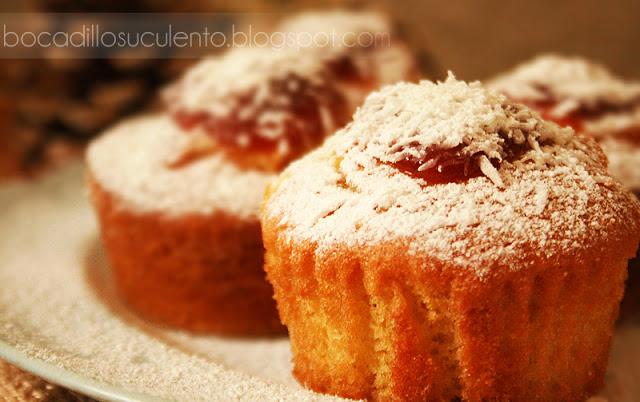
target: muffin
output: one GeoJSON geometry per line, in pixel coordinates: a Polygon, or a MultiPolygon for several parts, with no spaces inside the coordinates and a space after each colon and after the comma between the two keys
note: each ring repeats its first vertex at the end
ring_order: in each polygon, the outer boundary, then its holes
{"type": "Polygon", "coordinates": [[[153,115],[126,121],[109,130],[90,144],[87,156],[90,191],[101,229],[102,239],[119,292],[126,304],[147,319],[174,327],[203,332],[211,331],[226,334],[266,334],[283,332],[272,298],[272,288],[264,281],[263,252],[256,208],[262,197],[264,187],[273,174],[242,169],[231,163],[223,153],[213,153],[192,163],[176,168],[171,165],[182,151],[189,148],[191,139],[180,130],[167,115],[153,115]]]}
{"type": "Polygon", "coordinates": [[[193,331],[237,335],[257,335],[283,332],[269,285],[263,270],[263,252],[258,212],[266,183],[287,164],[320,144],[326,136],[345,124],[355,107],[335,81],[335,75],[325,61],[299,52],[241,48],[200,62],[164,92],[166,113],[127,121],[110,130],[90,145],[87,156],[91,194],[99,220],[103,241],[120,293],[127,304],[143,316],[157,322],[193,331]]]}
{"type": "Polygon", "coordinates": [[[521,65],[512,70],[489,81],[488,86],[541,112],[544,117],[559,124],[573,127],[576,131],[592,135],[600,144],[609,160],[609,169],[611,174],[636,193],[640,194],[640,82],[623,80],[611,74],[604,66],[576,57],[567,57],[556,55],[543,55],[521,65]]]}
{"type": "Polygon", "coordinates": [[[633,256],[640,240],[640,202],[606,171],[606,158],[594,140],[542,119],[537,112],[482,87],[479,83],[465,84],[451,76],[443,83],[397,84],[370,95],[351,122],[317,149],[289,166],[267,189],[261,212],[266,274],[274,289],[280,317],[289,330],[296,379],[313,390],[347,397],[380,400],[578,400],[596,392],[602,385],[611,337],[627,272],[627,260],[633,256]]]}

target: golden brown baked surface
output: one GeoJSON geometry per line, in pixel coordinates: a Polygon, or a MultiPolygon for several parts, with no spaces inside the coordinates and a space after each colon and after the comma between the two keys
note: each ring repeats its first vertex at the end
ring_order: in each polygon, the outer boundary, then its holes
{"type": "Polygon", "coordinates": [[[581,400],[597,391],[602,384],[611,334],[626,279],[627,250],[612,250],[606,255],[595,253],[540,262],[532,261],[532,268],[525,271],[496,271],[482,280],[448,262],[409,253],[406,247],[396,241],[363,248],[338,247],[319,258],[314,243],[292,241],[278,231],[278,223],[267,219],[263,224],[268,277],[273,285],[281,317],[289,330],[294,354],[295,376],[313,390],[354,398],[369,398],[382,401],[449,400],[458,397],[468,400],[509,400],[518,401],[581,400]]]}
{"type": "Polygon", "coordinates": [[[214,332],[223,334],[250,335],[283,333],[284,329],[278,318],[270,284],[266,283],[263,268],[263,250],[259,222],[220,212],[209,214],[189,214],[178,217],[166,217],[159,213],[135,213],[123,207],[117,196],[105,190],[90,173],[88,178],[92,199],[100,224],[102,238],[120,294],[128,305],[143,316],[153,321],[198,332],[214,332]]]}

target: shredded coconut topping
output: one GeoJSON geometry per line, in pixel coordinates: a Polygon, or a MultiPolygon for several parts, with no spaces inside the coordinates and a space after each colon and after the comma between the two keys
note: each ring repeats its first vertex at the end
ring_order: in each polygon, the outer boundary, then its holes
{"type": "Polygon", "coordinates": [[[240,169],[219,153],[209,154],[192,163],[177,167],[172,165],[182,152],[193,145],[189,136],[185,135],[166,115],[140,118],[122,123],[92,142],[87,153],[87,161],[91,173],[101,186],[116,196],[128,210],[142,212],[159,212],[166,216],[173,216],[189,213],[209,214],[221,210],[248,219],[256,219],[265,186],[274,176],[266,173],[240,169]]]}
{"type": "Polygon", "coordinates": [[[604,66],[576,57],[565,57],[557,55],[543,55],[517,67],[513,70],[490,81],[488,85],[492,88],[520,101],[546,102],[551,101],[557,103],[551,112],[557,116],[565,116],[579,109],[591,110],[603,106],[624,106],[640,102],[640,82],[628,82],[619,79],[610,73],[604,66]]]}
{"type": "Polygon", "coordinates": [[[537,151],[531,155],[538,159],[544,155],[540,150],[540,143],[551,142],[563,144],[571,140],[572,132],[569,128],[561,129],[555,124],[542,120],[538,114],[522,105],[510,101],[503,95],[487,91],[477,82],[469,84],[458,80],[451,73],[445,82],[436,84],[423,80],[419,85],[404,83],[386,87],[381,91],[371,94],[345,131],[356,135],[357,141],[368,155],[382,162],[395,163],[405,160],[421,161],[421,170],[435,162],[427,156],[434,150],[445,150],[461,147],[461,154],[469,158],[476,157],[483,173],[498,185],[502,184],[490,160],[501,162],[514,153],[514,148],[537,151]]]}
{"type": "Polygon", "coordinates": [[[635,157],[640,151],[640,82],[622,80],[614,76],[601,65],[590,62],[583,59],[549,55],[539,57],[489,82],[489,86],[506,94],[512,98],[530,104],[534,107],[549,108],[549,118],[558,119],[561,123],[574,125],[577,130],[590,134],[600,142],[610,160],[610,172],[630,188],[638,190],[640,186],[640,158],[635,157]]]}
{"type": "Polygon", "coordinates": [[[406,252],[470,269],[481,278],[497,267],[519,270],[541,259],[578,254],[583,251],[635,243],[623,251],[632,255],[640,238],[640,202],[606,173],[606,159],[595,142],[540,119],[538,115],[484,89],[477,83],[467,85],[449,77],[445,83],[412,85],[400,84],[371,95],[351,125],[327,140],[323,146],[290,166],[272,187],[263,210],[263,221],[274,222],[290,241],[306,241],[314,244],[319,258],[335,249],[336,245],[365,249],[369,245],[391,242],[406,252]],[[460,182],[432,184],[406,174],[384,161],[396,161],[407,156],[419,156],[431,146],[454,147],[461,144],[481,156],[480,164],[493,157],[503,161],[482,175],[460,182]],[[523,149],[519,157],[510,160],[503,158],[506,138],[520,138],[523,149]]]}

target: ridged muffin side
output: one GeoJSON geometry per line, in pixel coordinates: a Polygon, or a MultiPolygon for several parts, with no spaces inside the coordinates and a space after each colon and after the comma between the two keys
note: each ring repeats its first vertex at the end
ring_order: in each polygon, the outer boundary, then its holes
{"type": "Polygon", "coordinates": [[[103,188],[90,175],[89,180],[91,195],[101,229],[101,236],[119,292],[126,304],[147,319],[163,324],[198,332],[214,332],[224,334],[248,335],[284,333],[284,329],[277,315],[271,287],[266,280],[263,268],[263,251],[259,222],[243,220],[222,212],[209,215],[188,215],[177,218],[165,217],[157,213],[134,213],[120,207],[116,197],[103,188]]]}
{"type": "Polygon", "coordinates": [[[294,356],[294,375],[313,390],[353,398],[406,401],[463,399],[468,400],[580,400],[596,392],[602,385],[614,323],[624,288],[628,250],[621,247],[605,255],[594,253],[538,264],[525,272],[507,271],[479,279],[448,263],[412,255],[401,244],[391,243],[361,249],[339,248],[318,259],[314,244],[283,236],[276,220],[268,219],[263,222],[263,237],[267,251],[265,268],[273,285],[282,321],[289,328],[294,356]]]}

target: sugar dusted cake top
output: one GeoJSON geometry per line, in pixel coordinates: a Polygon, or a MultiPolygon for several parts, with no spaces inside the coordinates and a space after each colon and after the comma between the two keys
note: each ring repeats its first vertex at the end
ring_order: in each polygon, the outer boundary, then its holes
{"type": "Polygon", "coordinates": [[[479,277],[488,274],[495,266],[522,267],[538,258],[551,258],[563,253],[577,253],[585,247],[606,247],[632,233],[637,238],[639,231],[640,207],[637,200],[606,173],[606,160],[596,143],[541,119],[537,113],[485,89],[477,83],[467,84],[450,76],[444,83],[396,84],[371,95],[349,125],[327,141],[324,146],[289,167],[271,188],[263,210],[263,219],[275,220],[292,241],[309,241],[316,245],[318,254],[329,252],[337,245],[356,247],[391,242],[411,253],[422,254],[473,270],[479,277]],[[470,164],[478,164],[479,172],[450,180],[433,182],[432,177],[449,166],[443,161],[428,166],[429,175],[416,174],[422,165],[411,172],[401,168],[398,163],[407,159],[427,163],[433,150],[457,152],[437,154],[463,161],[462,172],[471,173],[470,164]]]}
{"type": "Polygon", "coordinates": [[[316,146],[328,135],[332,133],[346,122],[350,113],[345,95],[340,92],[331,79],[331,73],[326,63],[317,57],[307,57],[299,52],[291,50],[274,50],[263,48],[238,48],[219,56],[203,60],[186,73],[184,77],[165,91],[165,99],[168,111],[187,133],[197,131],[205,132],[217,147],[221,148],[239,164],[274,171],[280,170],[287,163],[316,146]]]}
{"type": "Polygon", "coordinates": [[[184,166],[174,166],[174,161],[179,158],[184,148],[191,146],[189,136],[179,130],[168,116],[146,116],[126,121],[109,130],[90,144],[87,154],[87,162],[92,175],[102,188],[108,191],[129,210],[141,213],[159,213],[167,217],[178,216],[185,214],[209,214],[221,211],[246,219],[256,219],[265,186],[275,176],[261,172],[241,170],[218,153],[210,154],[184,166]]]}
{"type": "Polygon", "coordinates": [[[548,55],[536,58],[504,74],[489,82],[489,86],[508,95],[512,98],[529,104],[545,113],[549,118],[557,120],[561,123],[573,126],[576,130],[590,134],[600,142],[610,161],[609,171],[629,187],[637,191],[640,187],[640,161],[637,157],[640,151],[640,85],[638,81],[624,80],[613,75],[604,66],[579,58],[548,55]]]}
{"type": "Polygon", "coordinates": [[[613,75],[602,65],[577,57],[568,57],[550,54],[538,57],[517,67],[513,70],[499,76],[489,82],[488,86],[509,96],[520,101],[547,102],[556,102],[552,112],[558,116],[566,115],[580,109],[593,110],[604,107],[615,108],[640,103],[640,82],[631,82],[623,80],[613,75]]]}
{"type": "MultiPolygon", "coordinates": [[[[192,68],[175,84],[166,91],[167,104],[170,109],[184,109],[192,111],[203,111],[216,116],[226,116],[242,106],[248,109],[273,95],[273,82],[284,81],[291,76],[300,77],[316,85],[323,85],[326,80],[326,68],[319,59],[308,57],[302,57],[296,52],[283,50],[279,51],[265,48],[237,48],[219,56],[212,56],[201,61],[192,68]],[[240,106],[237,94],[256,93],[252,104],[240,106]]],[[[244,114],[249,114],[250,110],[245,110],[244,114]]]]}
{"type": "Polygon", "coordinates": [[[424,81],[419,84],[402,83],[387,87],[371,95],[355,115],[353,123],[344,130],[345,134],[354,137],[364,153],[383,163],[413,162],[419,172],[435,168],[442,151],[457,149],[458,157],[471,164],[477,164],[481,171],[497,185],[501,186],[502,182],[496,169],[490,161],[497,164],[530,150],[537,150],[529,155],[535,159],[543,158],[545,153],[539,152],[541,143],[553,143],[564,144],[572,141],[572,130],[558,128],[555,124],[541,120],[538,114],[521,105],[508,101],[505,96],[487,91],[477,82],[470,84],[457,80],[450,74],[445,83],[439,84],[424,81]]]}

